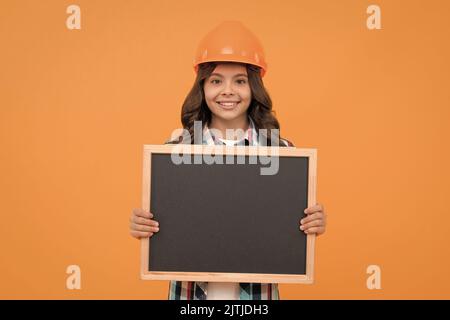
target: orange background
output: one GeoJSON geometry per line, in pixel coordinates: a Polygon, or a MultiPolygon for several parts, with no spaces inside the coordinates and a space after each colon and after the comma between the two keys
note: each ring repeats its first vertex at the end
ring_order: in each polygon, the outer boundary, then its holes
{"type": "Polygon", "coordinates": [[[264,82],[272,97],[283,135],[299,146],[318,148],[318,201],[324,204],[329,217],[327,233],[317,240],[315,285],[280,285],[281,299],[344,298],[450,298],[449,209],[450,65],[450,29],[448,22],[450,3],[446,1],[376,1],[381,8],[382,30],[366,29],[367,8],[373,1],[273,1],[227,1],[213,4],[209,1],[143,1],[79,0],[74,2],[81,7],[81,30],[68,30],[65,25],[70,1],[5,0],[0,2],[0,165],[1,224],[0,298],[116,298],[167,299],[168,281],[139,281],[139,242],[128,235],[128,219],[132,209],[141,205],[142,144],[161,144],[179,124],[180,107],[194,80],[192,61],[196,46],[203,35],[223,20],[239,20],[256,33],[264,45],[269,66],[264,82]],[[82,290],[66,290],[66,267],[71,264],[80,265],[82,273],[82,290]],[[372,264],[381,266],[381,290],[368,290],[366,268],[372,264]]]}

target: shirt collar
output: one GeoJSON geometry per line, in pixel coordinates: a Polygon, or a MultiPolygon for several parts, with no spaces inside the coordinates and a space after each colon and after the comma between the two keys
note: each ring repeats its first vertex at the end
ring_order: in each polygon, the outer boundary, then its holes
{"type": "MultiPolygon", "coordinates": [[[[257,146],[258,144],[258,140],[257,131],[254,123],[250,116],[248,117],[249,121],[249,126],[245,133],[244,138],[239,141],[236,145],[242,145],[257,146]]],[[[224,145],[224,143],[215,137],[209,129],[208,125],[206,123],[203,129],[203,144],[206,145],[224,145]]]]}

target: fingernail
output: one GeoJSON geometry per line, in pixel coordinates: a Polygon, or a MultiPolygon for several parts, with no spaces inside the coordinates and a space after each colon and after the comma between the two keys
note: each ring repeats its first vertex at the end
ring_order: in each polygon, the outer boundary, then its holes
{"type": "Polygon", "coordinates": [[[308,230],[303,231],[305,232],[306,235],[308,232],[308,230]]]}
{"type": "Polygon", "coordinates": [[[307,213],[307,209],[306,210],[305,208],[304,213],[307,213]]]}
{"type": "Polygon", "coordinates": [[[155,225],[156,226],[157,226],[158,228],[159,224],[157,221],[155,225]]]}
{"type": "Polygon", "coordinates": [[[300,226],[300,230],[303,230],[304,228],[304,226],[300,226]]]}
{"type": "Polygon", "coordinates": [[[302,225],[304,223],[304,219],[303,219],[300,221],[302,225]]]}
{"type": "Polygon", "coordinates": [[[159,231],[159,228],[154,229],[157,231],[159,231]]]}

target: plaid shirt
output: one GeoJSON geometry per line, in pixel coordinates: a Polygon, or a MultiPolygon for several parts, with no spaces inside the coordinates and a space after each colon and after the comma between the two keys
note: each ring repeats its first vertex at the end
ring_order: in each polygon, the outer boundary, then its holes
{"type": "MultiPolygon", "coordinates": [[[[171,300],[206,300],[207,298],[208,282],[174,281],[170,281],[168,299],[171,300]]],[[[240,288],[239,300],[279,300],[279,295],[278,284],[245,283],[239,283],[240,288]]],[[[256,128],[252,119],[249,116],[249,127],[245,133],[244,138],[236,143],[236,145],[254,146],[258,146],[258,137],[256,128]]],[[[215,137],[206,125],[203,131],[203,145],[223,145],[225,144],[215,137]]],[[[293,146],[293,144],[287,140],[282,139],[286,146],[293,146]]]]}

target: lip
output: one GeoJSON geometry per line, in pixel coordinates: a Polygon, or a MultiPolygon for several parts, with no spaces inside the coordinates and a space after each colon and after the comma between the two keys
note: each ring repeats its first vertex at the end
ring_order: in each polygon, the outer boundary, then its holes
{"type": "Polygon", "coordinates": [[[222,108],[228,110],[234,109],[241,101],[216,101],[217,104],[222,108]],[[234,103],[234,105],[228,106],[223,105],[220,103],[234,103]]]}

